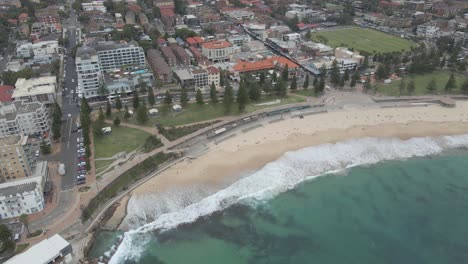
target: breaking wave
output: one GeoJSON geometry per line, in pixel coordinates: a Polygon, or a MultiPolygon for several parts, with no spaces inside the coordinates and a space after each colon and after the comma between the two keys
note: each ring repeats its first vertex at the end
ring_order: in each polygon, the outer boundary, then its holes
{"type": "MultiPolygon", "coordinates": [[[[458,136],[426,137],[414,138],[407,140],[403,140],[396,138],[366,138],[344,141],[333,144],[325,144],[317,146],[304,148],[300,150],[286,153],[279,159],[266,165],[261,169],[247,177],[240,180],[230,186],[207,197],[185,206],[186,202],[177,204],[174,211],[170,210],[154,218],[155,220],[125,233],[122,241],[109,263],[121,263],[128,259],[137,259],[144,248],[146,234],[150,235],[154,231],[163,231],[171,229],[183,224],[194,222],[199,218],[224,209],[235,203],[246,201],[264,200],[286,191],[305,180],[315,178],[321,175],[346,169],[354,166],[374,164],[382,161],[426,156],[438,154],[445,150],[464,147],[468,147],[468,135],[460,135],[458,136]],[[186,207],[181,208],[182,204],[186,207]]],[[[154,208],[154,211],[161,212],[160,208],[154,208]]],[[[146,206],[145,210],[150,209],[146,206]]]]}

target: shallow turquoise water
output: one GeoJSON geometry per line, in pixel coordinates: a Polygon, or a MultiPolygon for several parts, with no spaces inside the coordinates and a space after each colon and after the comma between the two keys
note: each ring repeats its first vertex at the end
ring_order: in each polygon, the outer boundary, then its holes
{"type": "MultiPolygon", "coordinates": [[[[453,151],[439,156],[381,163],[367,167],[356,167],[341,175],[328,175],[301,184],[294,189],[279,195],[254,207],[245,205],[236,205],[191,224],[160,234],[155,233],[139,260],[129,261],[125,263],[186,263],[199,264],[224,263],[360,263],[468,263],[468,151],[453,151]]],[[[104,240],[98,240],[97,245],[104,244],[104,240]]]]}

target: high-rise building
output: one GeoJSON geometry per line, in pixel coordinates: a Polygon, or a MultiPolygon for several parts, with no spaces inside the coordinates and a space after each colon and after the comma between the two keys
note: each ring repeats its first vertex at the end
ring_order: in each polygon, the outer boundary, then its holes
{"type": "Polygon", "coordinates": [[[77,49],[75,64],[76,62],[76,70],[78,77],[78,90],[77,92],[80,97],[83,96],[87,98],[90,97],[94,97],[98,95],[97,92],[101,83],[101,70],[97,53],[95,49],[90,47],[85,46],[77,49]]]}
{"type": "Polygon", "coordinates": [[[26,102],[14,102],[10,103],[0,104],[0,138],[12,135],[28,135],[44,136],[49,130],[48,113],[44,104],[37,102],[28,103],[26,102]]]}
{"type": "Polygon", "coordinates": [[[102,72],[105,73],[110,72],[114,70],[125,70],[130,71],[139,69],[146,68],[145,58],[145,54],[143,48],[139,46],[137,42],[133,41],[126,43],[118,43],[111,41],[100,41],[95,44],[95,48],[99,59],[99,63],[101,67],[102,72]]]}

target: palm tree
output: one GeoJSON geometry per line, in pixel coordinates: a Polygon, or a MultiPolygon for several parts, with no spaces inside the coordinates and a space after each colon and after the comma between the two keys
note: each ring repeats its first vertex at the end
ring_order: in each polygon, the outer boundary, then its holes
{"type": "Polygon", "coordinates": [[[22,214],[19,219],[21,223],[24,223],[22,224],[26,227],[28,235],[30,234],[29,227],[29,222],[28,215],[26,214],[22,214]]]}

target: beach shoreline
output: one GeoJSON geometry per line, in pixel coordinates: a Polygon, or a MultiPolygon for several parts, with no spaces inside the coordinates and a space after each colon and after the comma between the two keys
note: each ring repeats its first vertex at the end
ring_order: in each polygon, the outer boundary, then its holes
{"type": "MultiPolygon", "coordinates": [[[[346,110],[306,116],[302,119],[292,118],[272,123],[263,123],[260,127],[237,135],[217,144],[209,144],[207,152],[194,159],[180,162],[149,180],[143,185],[132,191],[130,199],[167,192],[175,189],[180,190],[198,188],[210,189],[205,196],[225,188],[249,173],[258,170],[270,162],[276,160],[289,151],[293,151],[308,147],[367,137],[397,138],[406,139],[417,137],[432,137],[450,135],[468,134],[468,102],[459,101],[456,108],[445,108],[434,105],[425,107],[360,109],[346,110]]],[[[116,210],[112,218],[121,219],[132,210],[116,210]]],[[[119,229],[126,231],[131,228],[124,220],[119,229]]]]}

